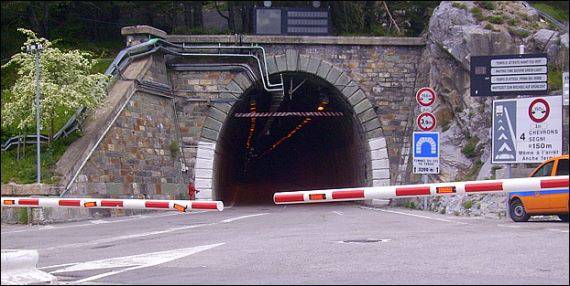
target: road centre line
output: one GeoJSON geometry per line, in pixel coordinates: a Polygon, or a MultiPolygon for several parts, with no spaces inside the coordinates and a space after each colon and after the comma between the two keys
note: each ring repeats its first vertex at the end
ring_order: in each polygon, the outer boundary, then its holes
{"type": "Polygon", "coordinates": [[[438,218],[436,218],[425,216],[407,213],[395,211],[391,211],[380,209],[373,208],[369,207],[361,207],[361,208],[373,210],[378,211],[391,213],[398,214],[415,217],[433,220],[447,222],[458,224],[466,225],[470,225],[468,223],[455,221],[438,218]]]}
{"type": "Polygon", "coordinates": [[[227,223],[242,219],[247,218],[259,216],[266,215],[270,213],[258,213],[260,214],[247,215],[234,218],[226,219],[219,222],[223,223],[227,223]]]}
{"type": "Polygon", "coordinates": [[[331,212],[334,213],[341,216],[344,214],[342,212],[334,211],[331,212]]]}
{"type": "Polygon", "coordinates": [[[217,222],[205,224],[200,224],[180,227],[163,230],[149,232],[134,234],[113,237],[87,242],[68,244],[57,246],[40,249],[36,249],[39,251],[45,251],[58,250],[64,248],[74,248],[78,247],[95,245],[100,244],[132,239],[162,234],[189,229],[215,225],[222,223],[227,223],[246,218],[269,214],[270,213],[260,213],[262,214],[257,214],[237,217],[224,220],[217,222]]]}

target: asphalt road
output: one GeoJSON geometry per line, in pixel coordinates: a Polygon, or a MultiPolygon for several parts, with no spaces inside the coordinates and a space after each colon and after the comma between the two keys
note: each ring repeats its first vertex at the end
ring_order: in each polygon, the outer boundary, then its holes
{"type": "Polygon", "coordinates": [[[57,276],[60,282],[87,284],[562,284],[567,285],[569,280],[569,224],[557,221],[518,223],[506,220],[460,217],[400,208],[369,208],[355,203],[327,203],[315,205],[259,206],[226,208],[222,213],[197,213],[191,214],[163,212],[146,215],[40,226],[2,225],[1,243],[3,249],[37,249],[40,255],[38,267],[57,276]]]}

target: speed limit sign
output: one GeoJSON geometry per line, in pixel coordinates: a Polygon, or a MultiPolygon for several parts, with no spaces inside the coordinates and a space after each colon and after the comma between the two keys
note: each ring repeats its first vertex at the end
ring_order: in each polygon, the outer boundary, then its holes
{"type": "Polygon", "coordinates": [[[436,119],[434,115],[429,112],[425,112],[420,114],[417,118],[417,126],[423,131],[430,131],[434,129],[436,125],[436,119]]]}
{"type": "Polygon", "coordinates": [[[424,107],[426,107],[430,106],[434,103],[436,99],[436,95],[435,91],[431,88],[427,87],[423,87],[418,90],[416,94],[416,99],[418,103],[419,104],[424,107]]]}

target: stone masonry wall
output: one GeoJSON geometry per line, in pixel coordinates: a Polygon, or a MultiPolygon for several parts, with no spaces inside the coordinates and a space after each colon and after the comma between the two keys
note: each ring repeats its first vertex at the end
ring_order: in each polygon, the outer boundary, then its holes
{"type": "MultiPolygon", "coordinates": [[[[77,196],[156,198],[186,198],[186,185],[193,179],[199,138],[211,128],[212,121],[206,120],[207,114],[214,110],[223,110],[227,113],[231,105],[207,102],[208,99],[228,97],[227,88],[239,81],[234,79],[245,76],[245,72],[227,71],[183,71],[167,67],[174,62],[181,63],[187,59],[164,58],[161,54],[154,54],[152,65],[141,80],[173,88],[173,93],[166,96],[149,92],[139,87],[80,173],[70,194],[77,196]],[[172,153],[171,148],[177,149],[176,154],[172,153]],[[175,109],[171,97],[175,97],[175,109]],[[189,171],[182,171],[184,165],[189,171]]],[[[398,175],[407,172],[401,166],[405,168],[409,151],[409,138],[414,128],[415,91],[426,83],[416,77],[416,73],[424,45],[345,45],[289,44],[263,44],[267,51],[269,69],[283,64],[284,55],[293,50],[301,57],[309,57],[328,62],[351,78],[357,85],[353,92],[360,88],[371,103],[381,125],[383,135],[386,140],[389,161],[391,184],[398,183],[405,179],[398,175]]]]}

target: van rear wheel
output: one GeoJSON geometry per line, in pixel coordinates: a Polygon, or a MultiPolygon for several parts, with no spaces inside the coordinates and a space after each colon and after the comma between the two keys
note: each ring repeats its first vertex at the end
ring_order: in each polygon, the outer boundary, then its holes
{"type": "Polygon", "coordinates": [[[509,204],[509,209],[510,215],[512,220],[516,222],[524,222],[528,221],[530,217],[526,212],[524,206],[520,200],[516,199],[509,204]]]}

